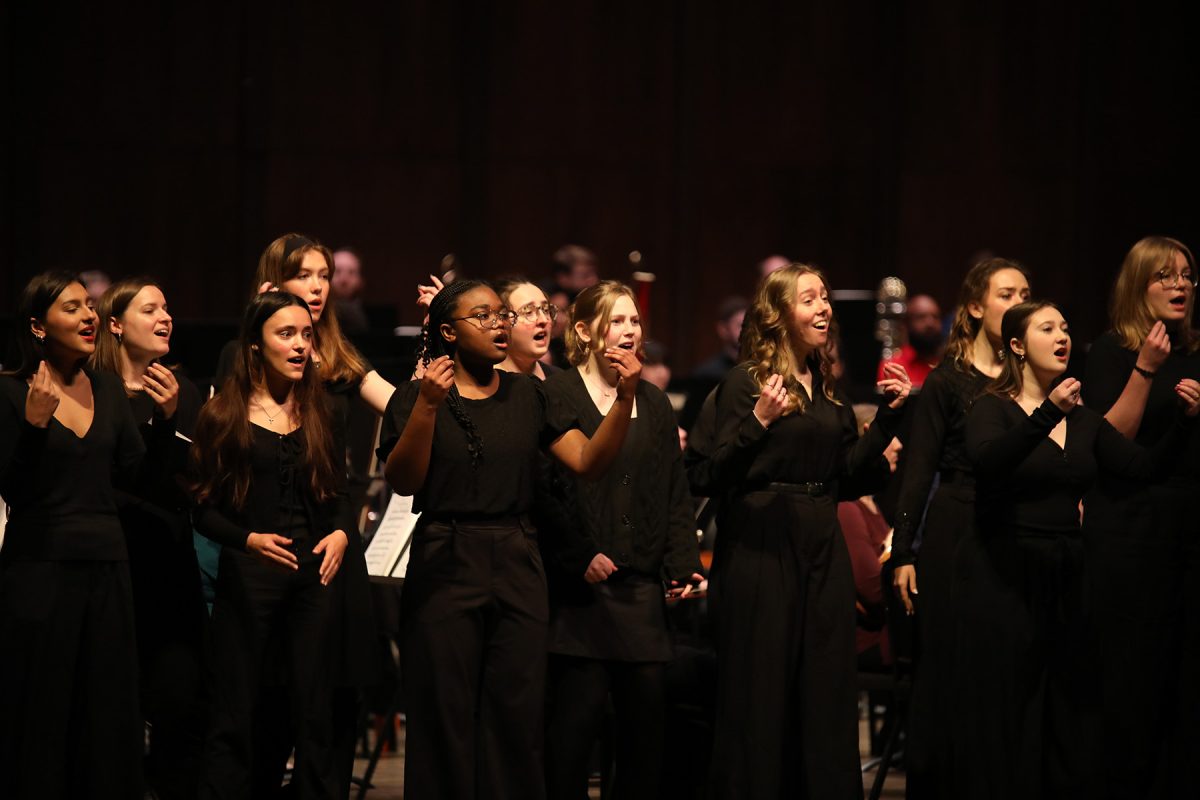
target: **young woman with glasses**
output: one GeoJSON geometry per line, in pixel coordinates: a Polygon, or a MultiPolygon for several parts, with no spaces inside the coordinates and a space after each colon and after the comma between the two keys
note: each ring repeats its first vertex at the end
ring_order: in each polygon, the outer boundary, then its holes
{"type": "MultiPolygon", "coordinates": [[[[1102,478],[1085,500],[1084,526],[1099,647],[1103,743],[1099,766],[1112,797],[1181,796],[1193,791],[1187,766],[1200,760],[1200,691],[1193,678],[1200,665],[1200,529],[1194,515],[1195,498],[1200,491],[1200,442],[1193,441],[1168,477],[1150,486],[1131,486],[1117,479],[1102,478]]],[[[1179,241],[1163,237],[1146,237],[1133,245],[1118,273],[1111,301],[1111,329],[1094,343],[1088,355],[1084,397],[1089,407],[1100,413],[1126,437],[1146,446],[1158,440],[1170,426],[1176,386],[1182,381],[1200,379],[1200,340],[1191,326],[1198,272],[1191,251],[1179,241]]]]}
{"type": "Polygon", "coordinates": [[[482,785],[497,797],[544,797],[542,751],[548,609],[545,578],[531,517],[539,453],[544,449],[574,473],[597,479],[619,453],[629,422],[641,368],[635,354],[619,347],[604,350],[619,377],[612,409],[591,438],[565,423],[539,381],[495,369],[506,357],[514,315],[490,286],[479,281],[455,281],[442,288],[430,302],[422,359],[427,364],[423,378],[400,387],[388,405],[379,451],[388,481],[397,493],[411,495],[422,518],[413,536],[401,621],[407,722],[405,778],[406,797],[457,800],[478,797],[482,785]]]}

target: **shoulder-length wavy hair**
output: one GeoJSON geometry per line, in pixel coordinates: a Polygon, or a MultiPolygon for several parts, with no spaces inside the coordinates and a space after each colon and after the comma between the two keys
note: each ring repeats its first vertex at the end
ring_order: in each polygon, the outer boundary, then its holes
{"type": "MultiPolygon", "coordinates": [[[[361,380],[367,372],[366,363],[355,347],[347,340],[340,328],[332,296],[327,296],[320,318],[314,326],[315,347],[320,359],[320,371],[322,379],[332,382],[361,380]]],[[[264,282],[282,288],[282,284],[297,277],[306,254],[311,251],[319,252],[327,264],[331,287],[335,270],[335,263],[331,251],[315,239],[296,233],[288,233],[271,242],[262,253],[258,262],[252,291],[256,292],[264,282]]]]}
{"type": "Polygon", "coordinates": [[[1013,340],[1024,342],[1032,316],[1044,308],[1059,308],[1055,303],[1043,300],[1035,300],[1018,304],[1007,310],[1002,320],[1001,327],[1004,357],[1000,372],[988,388],[991,393],[1007,398],[1016,398],[1022,392],[1024,376],[1023,372],[1024,358],[1016,354],[1012,348],[1013,340]]]}
{"type": "MultiPolygon", "coordinates": [[[[794,374],[800,366],[792,349],[786,322],[796,301],[798,279],[805,275],[816,275],[828,294],[829,286],[822,272],[814,266],[802,263],[793,263],[764,277],[745,316],[741,338],[741,359],[749,364],[749,373],[762,388],[773,373],[784,376],[790,407],[803,414],[807,401],[794,374]]],[[[836,380],[833,374],[833,361],[828,346],[816,350],[808,356],[808,366],[820,372],[823,394],[829,401],[841,405],[835,396],[836,380]]],[[[836,327],[832,311],[829,323],[829,341],[835,341],[836,327]]]]}
{"type": "Polygon", "coordinates": [[[945,353],[945,360],[961,369],[968,369],[973,363],[974,344],[983,321],[974,317],[969,312],[969,305],[974,304],[984,304],[989,291],[992,277],[1000,271],[1010,269],[1020,272],[1028,281],[1030,276],[1026,268],[1016,261],[995,257],[984,259],[971,267],[964,279],[960,290],[958,302],[945,353]]]}
{"type": "Polygon", "coordinates": [[[90,360],[90,365],[93,369],[105,371],[121,376],[123,371],[120,356],[121,344],[116,335],[111,331],[110,322],[114,317],[119,318],[125,313],[133,299],[145,286],[153,286],[161,290],[161,285],[154,279],[142,276],[124,279],[110,286],[103,294],[97,304],[98,323],[95,350],[90,360]]]}
{"type": "MultiPolygon", "coordinates": [[[[1180,241],[1169,237],[1151,236],[1139,240],[1126,254],[1116,280],[1110,302],[1110,317],[1113,329],[1123,347],[1133,350],[1140,348],[1156,319],[1146,298],[1148,286],[1160,270],[1173,270],[1175,255],[1182,253],[1190,270],[1196,275],[1196,263],[1191,251],[1180,241]]],[[[1175,332],[1177,345],[1190,353],[1200,347],[1200,341],[1191,326],[1192,314],[1196,291],[1188,292],[1186,304],[1186,315],[1175,332]]]]}
{"type": "Polygon", "coordinates": [[[30,323],[35,320],[43,322],[54,303],[67,287],[75,283],[83,285],[80,277],[75,273],[64,271],[48,271],[35,276],[26,284],[19,299],[14,324],[17,362],[14,368],[2,371],[0,374],[26,380],[36,372],[40,362],[45,359],[45,346],[33,334],[30,323]]]}
{"type": "MultiPolygon", "coordinates": [[[[612,310],[619,297],[629,297],[640,315],[635,292],[628,285],[612,280],[604,280],[581,291],[569,309],[568,323],[564,333],[566,355],[571,366],[578,366],[584,363],[597,352],[602,352],[605,347],[604,341],[611,323],[612,310]],[[582,322],[591,334],[590,342],[583,339],[576,329],[576,324],[582,322]]],[[[636,355],[644,361],[645,356],[643,347],[640,343],[636,355]]]]}
{"type": "MultiPolygon", "coordinates": [[[[287,292],[265,292],[252,298],[243,316],[238,356],[220,391],[202,407],[196,426],[194,445],[189,450],[196,478],[193,487],[196,500],[229,504],[238,511],[244,507],[250,488],[250,465],[253,436],[249,414],[250,400],[254,390],[265,384],[263,327],[277,311],[293,306],[309,310],[305,301],[287,292]]],[[[338,484],[330,415],[323,383],[310,362],[292,391],[299,418],[302,447],[302,473],[316,500],[322,502],[332,497],[338,484]]]]}

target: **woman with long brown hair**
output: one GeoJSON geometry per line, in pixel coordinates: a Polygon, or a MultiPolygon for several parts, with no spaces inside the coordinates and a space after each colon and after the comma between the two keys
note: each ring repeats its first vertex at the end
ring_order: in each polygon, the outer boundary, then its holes
{"type": "Polygon", "coordinates": [[[252,299],[244,315],[237,359],[223,389],[200,412],[193,449],[198,530],[222,546],[212,626],[214,686],[202,797],[268,797],[280,788],[272,754],[260,752],[253,737],[264,655],[274,634],[282,634],[280,669],[291,699],[291,733],[296,752],[292,783],[300,797],[337,796],[343,783],[331,746],[334,707],[332,697],[334,591],[344,559],[363,557],[348,547],[354,523],[345,500],[344,470],[336,453],[334,427],[323,384],[310,361],[313,345],[313,323],[308,304],[288,292],[265,292],[252,299]]]}
{"type": "MultiPolygon", "coordinates": [[[[1200,441],[1193,440],[1171,474],[1158,483],[1137,487],[1103,477],[1085,500],[1084,531],[1099,647],[1103,743],[1098,762],[1108,797],[1175,797],[1194,791],[1189,767],[1200,759],[1200,694],[1194,678],[1200,663],[1200,532],[1192,509],[1200,486],[1200,441]]],[[[1185,379],[1200,379],[1200,340],[1191,326],[1198,271],[1191,251],[1178,240],[1155,236],[1137,241],[1124,258],[1111,298],[1111,330],[1100,337],[1089,350],[1084,398],[1127,438],[1145,446],[1159,440],[1170,424],[1176,384],[1185,379]]]]}
{"type": "MultiPolygon", "coordinates": [[[[551,581],[549,718],[547,725],[547,793],[552,799],[586,796],[590,758],[611,692],[618,728],[614,798],[660,798],[665,736],[665,665],[674,657],[666,619],[664,592],[684,596],[702,579],[695,528],[673,410],[663,391],[642,380],[637,389],[629,429],[620,453],[603,478],[590,482],[562,473],[558,482],[568,519],[549,547],[557,579],[551,581]]],[[[614,347],[641,355],[642,331],[635,295],[629,287],[614,281],[603,281],[582,291],[572,305],[565,341],[571,369],[547,380],[546,388],[565,418],[586,435],[595,435],[614,403],[620,375],[602,354],[614,347]]]]}
{"type": "Polygon", "coordinates": [[[974,518],[974,479],[964,440],[967,413],[975,400],[1001,371],[1004,351],[1000,328],[1005,311],[1029,298],[1028,274],[1020,264],[1003,258],[989,258],[973,266],[964,278],[945,358],[929,375],[917,400],[905,449],[891,560],[896,566],[894,582],[909,614],[916,612],[920,645],[915,670],[906,753],[907,790],[909,798],[953,798],[949,765],[951,720],[955,709],[952,692],[955,614],[951,595],[954,551],[963,533],[971,528],[974,518]],[[919,554],[914,547],[915,535],[924,516],[924,523],[919,554]],[[917,574],[918,556],[920,571],[919,601],[917,574]]]}
{"type": "Polygon", "coordinates": [[[164,463],[149,479],[119,495],[119,513],[129,552],[138,648],[142,714],[150,726],[145,768],[147,783],[162,800],[195,797],[200,771],[205,721],[203,685],[203,651],[207,618],[190,519],[190,498],[185,487],[187,451],[201,403],[196,386],[161,362],[169,354],[173,323],[163,291],[153,279],[142,277],[119,281],[104,292],[97,306],[99,321],[91,367],[120,377],[143,439],[150,446],[157,426],[172,418],[180,437],[174,438],[164,463]]]}
{"type": "Polygon", "coordinates": [[[855,589],[848,552],[837,522],[838,480],[887,468],[882,458],[912,384],[901,366],[890,363],[879,387],[889,399],[871,429],[860,440],[852,407],[835,385],[827,345],[833,312],[824,275],[809,265],[793,264],[764,277],[744,323],[741,364],[724,378],[716,394],[716,435],[707,466],[722,503],[718,518],[718,538],[726,540],[717,550],[711,578],[711,601],[716,624],[718,683],[711,787],[715,798],[776,798],[790,794],[832,799],[861,797],[855,676],[855,589]]]}
{"type": "Polygon", "coordinates": [[[1108,474],[1131,488],[1170,471],[1172,459],[1183,450],[1200,406],[1200,383],[1184,380],[1171,389],[1186,411],[1169,413],[1171,422],[1151,452],[1127,440],[1096,412],[1080,405],[1081,382],[1066,376],[1072,343],[1065,318],[1051,302],[1027,302],[1013,307],[1003,317],[1004,367],[988,393],[976,400],[967,419],[966,446],[977,479],[976,524],[960,541],[955,560],[955,599],[961,622],[955,641],[954,796],[965,798],[1080,798],[1096,796],[1101,777],[1087,760],[1096,727],[1091,717],[1097,667],[1088,647],[1083,546],[1080,535],[1080,500],[1100,474],[1108,474]]]}

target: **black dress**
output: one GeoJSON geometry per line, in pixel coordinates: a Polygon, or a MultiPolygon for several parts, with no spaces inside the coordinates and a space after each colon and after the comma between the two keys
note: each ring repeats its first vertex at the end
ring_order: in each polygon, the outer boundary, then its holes
{"type": "MultiPolygon", "coordinates": [[[[665,612],[664,581],[687,579],[701,569],[674,413],[664,393],[643,381],[637,389],[637,412],[617,458],[600,480],[586,481],[559,468],[559,481],[569,513],[567,529],[555,532],[556,579],[552,583],[550,615],[550,703],[547,730],[547,791],[550,798],[586,797],[590,758],[611,690],[619,726],[615,797],[659,798],[664,740],[664,665],[673,654],[665,612]],[[593,558],[603,552],[619,568],[607,580],[591,585],[582,578],[593,558]]],[[[577,368],[547,380],[546,391],[553,396],[560,426],[577,427],[590,438],[604,421],[577,368]]]]}
{"type": "MultiPolygon", "coordinates": [[[[350,539],[353,523],[342,491],[330,500],[318,501],[307,484],[302,466],[303,440],[300,429],[282,436],[252,423],[250,490],[243,508],[235,508],[228,498],[201,505],[196,514],[197,530],[222,545],[212,624],[213,674],[211,721],[205,755],[206,771],[201,798],[268,797],[279,789],[278,775],[256,749],[255,728],[264,670],[283,672],[275,680],[286,685],[290,699],[291,738],[296,751],[292,785],[300,798],[336,796],[344,782],[331,748],[333,716],[331,671],[335,662],[333,613],[337,582],[346,578],[341,569],[329,588],[320,584],[319,570],[323,556],[312,551],[319,541],[334,530],[344,530],[350,539]],[[250,532],[274,532],[294,540],[289,549],[298,557],[298,571],[265,562],[244,549],[250,532]],[[281,636],[281,656],[265,659],[275,637],[281,636]]],[[[344,565],[352,559],[347,548],[344,565]]]]}
{"type": "MultiPolygon", "coordinates": [[[[128,492],[118,494],[119,514],[128,545],[139,659],[142,713],[151,727],[145,768],[147,784],[164,800],[195,797],[199,780],[206,718],[204,687],[204,653],[208,613],[203,596],[191,525],[190,500],[184,481],[187,470],[188,440],[177,437],[170,441],[164,466],[128,492]]],[[[193,383],[179,375],[178,405],[172,421],[177,432],[191,439],[200,405],[199,393],[193,383]]],[[[143,440],[150,446],[162,419],[153,400],[143,392],[128,399],[143,440]]]]}
{"type": "MultiPolygon", "coordinates": [[[[559,438],[542,384],[527,375],[499,372],[499,388],[490,398],[460,400],[483,443],[479,463],[473,466],[466,435],[445,401],[438,407],[428,470],[423,487],[414,495],[414,510],[422,513],[413,537],[401,612],[402,681],[407,715],[405,786],[409,799],[474,800],[486,789],[493,798],[540,798],[544,796],[542,755],[548,610],[545,575],[530,512],[538,479],[540,451],[559,438]]],[[[398,387],[385,413],[379,455],[384,461],[400,439],[419,394],[419,380],[398,387]]]]}
{"type": "MultiPolygon", "coordinates": [[[[1200,667],[1200,529],[1193,508],[1200,489],[1200,441],[1194,435],[1171,474],[1148,487],[1102,476],[1085,500],[1084,537],[1099,653],[1103,739],[1100,762],[1108,797],[1181,797],[1195,792],[1192,766],[1200,761],[1200,689],[1195,678],[1200,667]]],[[[1137,352],[1123,348],[1114,334],[1108,333],[1097,339],[1089,353],[1083,389],[1086,404],[1102,415],[1119,399],[1137,361],[1137,352]]],[[[1170,426],[1177,399],[1172,388],[1183,378],[1200,379],[1200,353],[1186,353],[1177,343],[1153,379],[1136,441],[1146,447],[1159,440],[1170,426]]]]}
{"type": "MultiPolygon", "coordinates": [[[[0,796],[16,798],[141,798],[143,725],[138,702],[137,654],[126,544],[117,513],[115,483],[133,484],[145,450],[120,380],[114,374],[84,370],[93,390],[94,416],[91,426],[82,438],[53,418],[45,429],[25,421],[26,382],[14,377],[0,376],[0,494],[9,505],[9,519],[0,558],[0,741],[0,796]]],[[[173,437],[173,424],[159,425],[154,439],[173,437]]]]}
{"type": "Polygon", "coordinates": [[[837,521],[838,480],[882,468],[882,455],[899,415],[884,407],[866,436],[860,439],[850,404],[839,393],[837,405],[824,396],[820,375],[813,369],[813,399],[802,414],[790,414],[765,429],[752,414],[760,389],[744,365],[733,370],[720,385],[716,399],[716,439],[705,470],[708,482],[723,495],[718,520],[718,546],[710,582],[718,658],[718,690],[711,787],[715,798],[775,798],[797,796],[827,799],[862,797],[862,780],[859,766],[855,642],[855,589],[848,552],[837,521]]]}
{"type": "Polygon", "coordinates": [[[948,763],[955,703],[951,690],[954,652],[955,605],[952,593],[954,553],[958,543],[974,524],[974,472],[965,448],[966,415],[977,397],[985,390],[991,379],[973,367],[963,368],[946,361],[930,373],[915,404],[903,454],[905,463],[899,492],[891,561],[897,566],[917,564],[918,595],[913,597],[919,632],[906,752],[908,760],[906,774],[908,797],[954,797],[949,784],[952,774],[948,763]],[[924,516],[924,523],[919,554],[914,551],[914,538],[924,516]]]}
{"type": "Polygon", "coordinates": [[[976,530],[961,540],[955,563],[955,598],[960,610],[960,626],[956,635],[955,797],[969,798],[1088,798],[1096,796],[1095,777],[1087,762],[1097,724],[1089,711],[1094,702],[1096,664],[1087,639],[1083,542],[1080,536],[1079,501],[1102,470],[1126,482],[1147,481],[1163,470],[1189,434],[1190,422],[1176,414],[1169,433],[1150,452],[1123,438],[1107,421],[1090,409],[1078,406],[1067,415],[1065,448],[1061,448],[1047,436],[1065,415],[1048,400],[1028,415],[1014,401],[987,394],[975,402],[967,423],[967,450],[975,466],[977,483],[976,530]]]}

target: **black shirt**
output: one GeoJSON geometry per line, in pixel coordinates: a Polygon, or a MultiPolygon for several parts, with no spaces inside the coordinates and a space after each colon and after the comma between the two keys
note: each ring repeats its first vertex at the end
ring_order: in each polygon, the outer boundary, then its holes
{"type": "MultiPolygon", "coordinates": [[[[499,386],[491,398],[460,400],[484,443],[478,466],[473,468],[465,430],[456,421],[446,401],[437,408],[430,461],[424,484],[414,497],[414,510],[443,517],[484,518],[528,514],[533,504],[539,452],[555,441],[567,428],[555,424],[548,399],[540,381],[527,375],[497,371],[499,386]]],[[[416,402],[421,381],[410,381],[395,390],[383,417],[378,456],[384,462],[398,442],[416,402]]]]}
{"type": "Polygon", "coordinates": [[[1101,469],[1128,481],[1145,482],[1170,469],[1170,460],[1185,441],[1192,427],[1191,420],[1178,413],[1171,414],[1171,427],[1151,451],[1124,438],[1099,413],[1084,407],[1075,407],[1067,416],[1065,447],[1061,448],[1047,436],[1065,415],[1048,399],[1028,416],[1015,401],[989,394],[979,397],[967,418],[966,446],[977,476],[976,514],[981,530],[1029,536],[1076,535],[1080,528],[1079,502],[1101,469]]]}
{"type": "Polygon", "coordinates": [[[951,471],[970,474],[973,468],[966,451],[965,436],[967,414],[975,400],[983,393],[990,382],[990,378],[972,366],[964,369],[945,361],[929,374],[915,403],[911,428],[905,443],[904,457],[905,462],[898,502],[892,559],[896,566],[914,564],[913,539],[937,472],[951,471]]]}
{"type": "MultiPolygon", "coordinates": [[[[25,420],[26,381],[10,376],[0,376],[0,494],[9,505],[9,517],[3,549],[3,559],[118,561],[127,560],[125,541],[117,514],[115,482],[133,483],[145,449],[120,379],[111,373],[83,370],[91,384],[94,403],[94,422],[82,438],[53,417],[46,428],[35,427],[25,420]]],[[[173,423],[158,426],[157,437],[174,437],[173,423]]]]}

